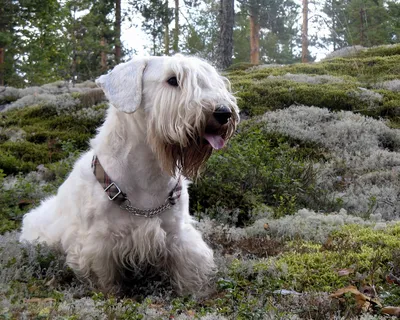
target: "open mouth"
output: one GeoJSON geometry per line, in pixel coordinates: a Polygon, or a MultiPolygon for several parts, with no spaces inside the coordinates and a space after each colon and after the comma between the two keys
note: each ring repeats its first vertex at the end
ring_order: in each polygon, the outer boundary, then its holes
{"type": "Polygon", "coordinates": [[[231,110],[224,106],[220,106],[219,109],[215,110],[212,115],[208,120],[203,137],[204,142],[210,144],[213,149],[218,150],[222,149],[226,144],[227,139],[230,135],[232,127],[235,127],[234,122],[231,110]]]}
{"type": "Polygon", "coordinates": [[[211,145],[213,149],[218,150],[224,147],[225,145],[225,140],[220,134],[214,133],[205,133],[204,135],[204,139],[211,145]]]}

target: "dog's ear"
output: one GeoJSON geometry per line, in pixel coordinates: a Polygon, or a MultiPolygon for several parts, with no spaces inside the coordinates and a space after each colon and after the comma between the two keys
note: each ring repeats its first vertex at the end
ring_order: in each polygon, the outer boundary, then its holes
{"type": "Polygon", "coordinates": [[[137,58],[128,62],[117,65],[109,74],[100,76],[96,81],[96,84],[104,91],[111,104],[121,111],[128,113],[134,113],[141,104],[142,96],[142,81],[144,70],[147,64],[147,59],[143,58],[137,58]]]}

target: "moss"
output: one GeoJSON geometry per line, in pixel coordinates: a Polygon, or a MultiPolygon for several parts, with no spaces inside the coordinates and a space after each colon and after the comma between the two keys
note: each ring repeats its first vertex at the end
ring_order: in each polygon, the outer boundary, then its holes
{"type": "Polygon", "coordinates": [[[254,64],[246,62],[239,62],[241,63],[236,63],[231,65],[231,66],[227,68],[227,71],[244,70],[245,70],[251,67],[256,66],[254,64]]]}
{"type": "Polygon", "coordinates": [[[60,143],[55,140],[49,140],[44,144],[36,144],[28,141],[16,142],[8,141],[0,145],[0,152],[3,154],[0,158],[0,165],[6,174],[22,172],[28,172],[34,170],[38,164],[46,164],[52,162],[58,161],[67,156],[61,149],[60,143]]]}
{"type": "Polygon", "coordinates": [[[358,92],[357,86],[350,84],[327,84],[323,85],[301,84],[290,81],[273,81],[266,79],[267,80],[255,82],[238,93],[239,99],[239,107],[245,113],[251,116],[264,114],[266,111],[280,109],[288,107],[294,104],[300,104],[323,107],[333,110],[364,110],[365,113],[377,113],[377,110],[370,110],[369,103],[365,101],[360,100],[354,92],[358,92]]]}
{"type": "Polygon", "coordinates": [[[346,225],[342,229],[335,231],[324,245],[317,244],[300,240],[289,243],[288,248],[280,256],[257,262],[249,269],[245,273],[241,261],[236,261],[231,268],[231,276],[238,281],[251,280],[263,275],[266,277],[262,285],[271,290],[278,287],[301,292],[309,292],[332,291],[353,284],[386,285],[386,276],[390,271],[393,259],[393,252],[400,247],[400,222],[381,229],[374,229],[370,227],[361,227],[357,225],[346,225]],[[340,270],[349,270],[348,274],[340,275],[340,270]]]}
{"type": "Polygon", "coordinates": [[[366,50],[359,51],[356,55],[358,57],[363,58],[361,57],[381,56],[381,57],[392,56],[400,55],[400,45],[399,44],[395,45],[391,45],[374,47],[373,47],[366,50]]]}
{"type": "Polygon", "coordinates": [[[48,118],[53,117],[58,115],[56,108],[49,106],[30,106],[32,107],[23,108],[15,110],[11,110],[5,113],[6,119],[6,123],[12,121],[12,120],[17,121],[21,121],[21,124],[25,124],[26,122],[30,123],[33,119],[44,118],[48,118]]]}
{"type": "Polygon", "coordinates": [[[5,234],[3,233],[9,232],[16,229],[20,227],[20,221],[10,220],[9,217],[4,217],[0,216],[0,234],[5,234]]]}
{"type": "Polygon", "coordinates": [[[278,76],[279,75],[284,75],[288,73],[297,74],[320,75],[328,75],[342,77],[348,80],[352,78],[361,82],[365,80],[381,80],[388,80],[396,78],[400,72],[400,55],[387,56],[389,57],[372,56],[361,58],[356,57],[346,58],[337,58],[326,61],[305,64],[300,63],[271,68],[256,68],[249,70],[236,70],[230,74],[230,78],[233,82],[244,78],[257,79],[264,78],[270,75],[278,76]]]}
{"type": "Polygon", "coordinates": [[[389,55],[385,57],[373,56],[334,59],[327,61],[308,64],[295,64],[272,68],[257,68],[246,70],[237,70],[229,72],[229,77],[239,98],[239,105],[243,113],[252,116],[262,114],[269,110],[284,108],[297,103],[311,106],[311,105],[328,108],[332,110],[349,110],[356,111],[369,116],[380,117],[384,116],[390,118],[397,114],[400,100],[400,93],[383,90],[374,90],[383,96],[382,102],[376,102],[371,108],[371,102],[359,97],[361,92],[360,87],[370,88],[377,82],[398,78],[400,71],[400,55],[389,55]],[[281,76],[289,73],[294,74],[321,75],[329,75],[339,77],[344,81],[340,83],[318,84],[299,83],[289,80],[268,78],[268,76],[281,76]]]}
{"type": "Polygon", "coordinates": [[[9,139],[7,135],[3,133],[0,133],[0,143],[7,141],[9,139]]]}
{"type": "MultiPolygon", "coordinates": [[[[54,163],[66,157],[68,153],[64,152],[61,147],[63,141],[74,141],[74,145],[77,150],[83,150],[87,149],[89,140],[95,133],[96,129],[102,122],[102,118],[78,118],[71,115],[57,115],[57,108],[46,106],[34,106],[6,112],[0,121],[0,126],[4,128],[16,127],[22,129],[26,134],[26,141],[18,142],[13,143],[7,139],[0,139],[0,166],[7,174],[32,171],[40,164],[54,163]]],[[[97,108],[105,108],[103,104],[97,108]]]]}
{"type": "Polygon", "coordinates": [[[391,256],[391,250],[400,248],[400,224],[398,223],[389,226],[382,230],[375,230],[368,227],[362,227],[355,225],[350,225],[346,226],[340,230],[333,233],[329,242],[329,249],[338,251],[350,246],[352,248],[360,248],[364,245],[373,249],[381,249],[385,251],[384,259],[389,259],[391,256]]]}
{"type": "MultiPolygon", "coordinates": [[[[347,83],[312,85],[314,84],[298,83],[287,80],[282,80],[276,81],[267,79],[244,84],[235,84],[235,90],[239,85],[242,89],[238,93],[240,109],[246,114],[251,116],[260,115],[270,110],[282,109],[290,106],[294,104],[301,104],[322,107],[332,110],[340,110],[357,111],[361,113],[378,117],[383,114],[385,109],[393,109],[392,102],[396,95],[392,94],[387,99],[382,102],[377,101],[375,106],[371,108],[371,102],[367,100],[360,98],[362,91],[358,88],[357,84],[347,83]]],[[[379,91],[383,94],[387,92],[383,90],[379,91]]]]}
{"type": "Polygon", "coordinates": [[[11,96],[2,96],[0,99],[0,105],[3,105],[11,103],[19,99],[18,98],[18,97],[10,95],[11,96]]]}

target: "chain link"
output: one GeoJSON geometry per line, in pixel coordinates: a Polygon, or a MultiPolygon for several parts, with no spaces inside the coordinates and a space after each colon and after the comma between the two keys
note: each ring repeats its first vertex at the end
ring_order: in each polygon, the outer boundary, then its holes
{"type": "Polygon", "coordinates": [[[151,218],[158,215],[166,210],[171,208],[171,204],[167,198],[167,200],[164,204],[156,208],[152,209],[142,209],[132,206],[129,200],[130,199],[126,199],[126,204],[121,204],[120,207],[121,208],[136,216],[142,216],[147,218],[151,218]]]}

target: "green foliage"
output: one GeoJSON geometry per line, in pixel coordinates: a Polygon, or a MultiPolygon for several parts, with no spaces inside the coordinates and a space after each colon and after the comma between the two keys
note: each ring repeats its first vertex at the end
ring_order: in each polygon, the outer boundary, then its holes
{"type": "MultiPolygon", "coordinates": [[[[54,193],[72,168],[73,164],[79,153],[87,148],[88,142],[101,122],[103,117],[81,117],[77,118],[69,114],[58,116],[56,107],[50,106],[34,106],[20,109],[16,109],[5,112],[0,120],[0,127],[7,129],[20,128],[25,134],[21,141],[12,141],[6,134],[0,141],[0,220],[1,224],[0,234],[18,228],[23,214],[47,195],[54,193]],[[48,171],[46,175],[50,180],[45,183],[39,179],[38,180],[25,178],[22,174],[37,170],[38,165],[46,165],[48,171]],[[11,174],[16,176],[12,187],[7,187],[3,184],[5,175],[12,179],[11,174]]],[[[98,105],[97,108],[104,108],[104,105],[98,105]]]]}
{"type": "Polygon", "coordinates": [[[376,56],[383,57],[396,56],[400,55],[400,45],[388,45],[386,46],[379,46],[371,48],[367,50],[362,50],[356,53],[355,56],[360,58],[373,57],[378,57],[376,56]]]}
{"type": "Polygon", "coordinates": [[[389,21],[388,10],[384,3],[387,1],[361,0],[356,0],[354,1],[350,1],[345,8],[348,21],[348,26],[345,35],[345,37],[350,45],[355,45],[359,44],[367,47],[385,44],[392,42],[392,31],[389,21]]]}
{"type": "Polygon", "coordinates": [[[331,0],[325,2],[323,11],[327,15],[328,19],[324,23],[328,24],[330,30],[330,34],[328,38],[323,40],[329,43],[332,43],[335,50],[343,47],[355,45],[361,45],[366,47],[399,42],[399,31],[398,26],[395,21],[398,21],[399,14],[398,4],[394,1],[378,0],[380,1],[370,0],[361,0],[345,1],[331,0]]]}
{"type": "Polygon", "coordinates": [[[172,20],[173,10],[168,7],[168,1],[160,0],[149,0],[145,1],[141,1],[136,4],[138,10],[142,15],[144,19],[142,23],[142,28],[150,37],[152,44],[151,51],[152,55],[161,55],[165,53],[165,52],[169,52],[169,48],[165,48],[165,42],[163,41],[166,36],[169,37],[169,35],[166,35],[164,30],[166,25],[170,24],[172,20]]]}
{"type": "Polygon", "coordinates": [[[202,1],[202,6],[198,6],[198,1],[192,1],[190,5],[189,2],[187,8],[191,23],[189,23],[185,26],[181,27],[186,39],[182,46],[182,52],[202,57],[211,61],[215,61],[216,57],[216,52],[218,37],[218,18],[219,6],[217,2],[210,0],[202,1]]]}
{"type": "Polygon", "coordinates": [[[40,164],[47,164],[56,162],[68,156],[62,147],[63,141],[74,141],[75,148],[78,150],[84,150],[87,148],[89,139],[94,135],[96,129],[102,121],[102,117],[81,117],[77,118],[70,114],[64,114],[57,117],[57,108],[50,106],[45,107],[39,106],[35,106],[26,108],[8,111],[0,121],[0,126],[6,128],[17,126],[26,133],[26,141],[14,142],[8,140],[4,141],[0,139],[0,166],[6,174],[33,171],[40,164]]]}
{"type": "Polygon", "coordinates": [[[69,36],[68,46],[66,50],[72,54],[69,62],[72,66],[68,71],[68,76],[63,79],[70,79],[73,81],[81,82],[89,79],[93,80],[115,64],[113,53],[114,46],[118,41],[114,27],[114,2],[106,0],[94,1],[96,2],[84,0],[85,1],[68,0],[63,8],[65,15],[65,21],[63,25],[69,36]]]}
{"type": "Polygon", "coordinates": [[[237,282],[250,282],[254,286],[254,279],[262,277],[263,281],[257,280],[263,290],[273,290],[277,288],[284,288],[300,292],[325,291],[329,292],[351,284],[366,283],[370,285],[386,285],[385,277],[388,273],[393,259],[393,250],[397,249],[400,244],[399,236],[400,224],[395,224],[382,229],[376,229],[355,225],[347,225],[338,231],[334,231],[324,245],[316,244],[299,240],[291,243],[288,251],[277,257],[255,262],[249,267],[243,262],[236,261],[231,267],[231,277],[237,282]],[[350,270],[340,274],[339,270],[350,270]]]}
{"type": "Polygon", "coordinates": [[[5,83],[9,85],[18,86],[29,84],[42,84],[54,81],[65,77],[68,72],[68,63],[67,38],[65,34],[59,31],[62,27],[63,15],[64,12],[58,2],[54,0],[41,1],[28,1],[20,0],[13,3],[18,7],[14,8],[10,23],[10,36],[12,40],[5,50],[6,62],[5,68],[13,68],[15,73],[19,76],[12,76],[6,72],[5,83]],[[25,58],[15,59],[15,56],[25,58]]]}
{"type": "Polygon", "coordinates": [[[266,111],[284,108],[294,104],[302,104],[323,107],[333,110],[347,110],[359,112],[363,114],[376,117],[387,116],[393,116],[400,101],[400,93],[383,90],[374,90],[383,96],[382,101],[378,101],[372,107],[370,99],[363,99],[360,87],[369,88],[380,81],[394,79],[396,74],[400,74],[400,55],[396,54],[400,46],[386,49],[382,48],[376,51],[386,51],[388,56],[384,57],[370,56],[359,58],[340,58],[313,64],[295,64],[290,66],[257,68],[246,70],[236,68],[230,72],[230,77],[233,87],[239,98],[239,106],[244,113],[251,116],[264,114],[266,111]],[[267,77],[272,76],[281,76],[287,74],[328,75],[341,77],[344,81],[335,83],[317,84],[304,82],[300,83],[290,79],[281,78],[277,79],[267,77]]]}
{"type": "MultiPolygon", "coordinates": [[[[229,148],[214,154],[209,160],[204,174],[191,188],[191,203],[194,210],[214,209],[220,207],[232,210],[236,209],[240,210],[239,224],[246,222],[249,212],[260,204],[265,204],[277,207],[276,216],[290,214],[303,205],[310,194],[316,195],[313,185],[314,174],[311,166],[304,161],[313,157],[317,158],[321,156],[317,151],[308,153],[305,145],[303,150],[298,147],[295,141],[290,141],[281,136],[267,133],[263,129],[263,124],[252,121],[244,121],[239,128],[239,133],[229,142],[229,148]]],[[[218,218],[212,210],[210,214],[214,217],[218,218]]]]}
{"type": "Polygon", "coordinates": [[[61,2],[55,0],[37,1],[29,1],[23,0],[11,1],[7,0],[0,6],[6,8],[0,12],[0,43],[5,44],[5,63],[0,67],[5,69],[4,76],[5,84],[17,87],[29,85],[39,85],[62,79],[76,81],[82,81],[94,78],[107,70],[100,68],[101,52],[106,58],[106,66],[115,64],[111,53],[114,45],[117,41],[114,28],[114,22],[110,15],[114,9],[114,2],[104,0],[95,2],[70,0],[61,2]]]}
{"type": "Polygon", "coordinates": [[[254,23],[260,26],[260,37],[259,41],[260,51],[260,61],[267,63],[292,63],[299,60],[298,54],[294,53],[294,49],[299,42],[298,26],[296,26],[299,10],[299,5],[293,1],[289,0],[284,1],[258,0],[243,0],[238,2],[240,3],[240,12],[237,16],[234,37],[235,63],[249,61],[250,53],[250,39],[249,16],[253,17],[254,23]],[[262,30],[268,30],[266,33],[262,30]]]}
{"type": "MultiPolygon", "coordinates": [[[[80,154],[75,148],[73,141],[67,141],[60,144],[62,149],[69,156],[61,161],[48,165],[44,173],[31,173],[31,177],[24,176],[20,173],[13,177],[8,175],[6,184],[5,175],[3,169],[0,169],[0,235],[8,231],[14,230],[20,227],[23,214],[30,210],[33,206],[38,205],[40,201],[49,195],[54,194],[72,168],[74,163],[80,154]]],[[[36,169],[32,163],[20,162],[15,158],[10,162],[10,166],[13,170],[17,164],[22,163],[22,169],[29,169],[28,164],[32,165],[31,171],[36,169]]],[[[0,156],[0,166],[3,166],[2,159],[0,156]]]]}

